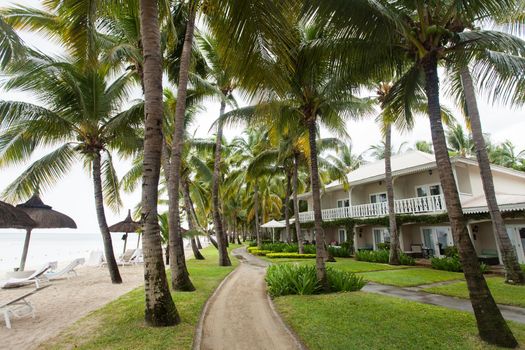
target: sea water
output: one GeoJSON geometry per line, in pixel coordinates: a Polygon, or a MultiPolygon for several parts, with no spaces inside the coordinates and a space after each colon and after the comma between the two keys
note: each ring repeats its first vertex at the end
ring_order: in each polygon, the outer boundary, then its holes
{"type": "MultiPolygon", "coordinates": [[[[77,258],[88,258],[90,252],[96,250],[103,251],[103,243],[101,233],[78,233],[74,232],[58,233],[45,233],[34,230],[31,235],[28,253],[26,263],[26,270],[35,269],[50,261],[67,262],[77,258]]],[[[19,266],[25,238],[25,231],[17,232],[0,232],[0,273],[10,271],[19,266]]],[[[123,252],[124,242],[122,233],[112,233],[112,241],[116,258],[123,252]]],[[[132,249],[136,248],[138,235],[134,233],[128,234],[127,249],[132,249]]]]}

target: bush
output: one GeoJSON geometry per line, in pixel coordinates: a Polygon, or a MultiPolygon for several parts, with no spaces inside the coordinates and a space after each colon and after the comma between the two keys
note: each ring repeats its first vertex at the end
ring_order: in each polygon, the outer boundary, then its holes
{"type": "Polygon", "coordinates": [[[366,283],[362,276],[357,276],[353,273],[348,272],[335,269],[328,267],[328,280],[332,291],[342,291],[346,292],[357,291],[361,289],[366,283]]]}
{"type": "Polygon", "coordinates": [[[257,242],[255,241],[249,241],[248,243],[248,247],[257,247],[257,242]]]}
{"type": "Polygon", "coordinates": [[[377,249],[380,250],[390,250],[390,243],[386,242],[387,243],[378,243],[377,245],[377,249]]]}
{"type": "Polygon", "coordinates": [[[251,254],[259,256],[265,256],[269,253],[271,253],[273,252],[268,250],[252,249],[250,252],[251,254]]]}
{"type": "Polygon", "coordinates": [[[350,257],[350,252],[347,248],[339,247],[335,247],[329,246],[328,249],[329,253],[334,257],[350,257]]]}
{"type": "Polygon", "coordinates": [[[266,257],[271,258],[293,258],[291,259],[298,258],[315,258],[316,256],[316,254],[306,254],[292,253],[288,253],[285,252],[281,253],[268,253],[267,252],[266,257]]]}
{"type": "MultiPolygon", "coordinates": [[[[356,252],[355,256],[356,260],[369,262],[382,263],[389,263],[389,258],[390,250],[378,250],[374,251],[364,250],[356,252]]],[[[415,265],[415,259],[409,256],[402,252],[400,252],[400,265],[415,265]]]]}
{"type": "Polygon", "coordinates": [[[355,256],[356,260],[361,261],[380,263],[388,263],[389,259],[389,251],[385,250],[378,250],[374,251],[366,250],[362,250],[357,252],[356,252],[355,256]]]}
{"type": "Polygon", "coordinates": [[[304,253],[307,254],[316,254],[316,249],[315,245],[311,244],[305,244],[303,247],[304,253]]]}
{"type": "Polygon", "coordinates": [[[489,266],[483,262],[480,263],[480,268],[482,273],[485,274],[489,272],[489,266]]]}
{"type": "Polygon", "coordinates": [[[456,246],[447,246],[444,250],[444,254],[446,257],[455,258],[459,258],[458,250],[456,246]]]}
{"type": "Polygon", "coordinates": [[[520,264],[520,266],[523,272],[525,273],[525,264],[520,264]]]}
{"type": "Polygon", "coordinates": [[[431,264],[432,268],[436,269],[441,270],[456,272],[462,272],[461,262],[460,264],[459,258],[455,257],[450,257],[436,258],[436,257],[431,259],[431,264]]]}
{"type": "MultiPolygon", "coordinates": [[[[315,265],[281,264],[283,265],[272,265],[267,269],[266,280],[268,287],[268,293],[273,297],[295,294],[298,295],[308,295],[320,293],[321,289],[317,279],[315,265]]],[[[360,290],[365,284],[364,279],[352,273],[331,268],[327,268],[327,273],[331,291],[335,292],[344,291],[353,291],[360,290]]]]}
{"type": "Polygon", "coordinates": [[[273,252],[298,252],[298,248],[297,244],[277,243],[264,243],[266,244],[262,244],[262,249],[267,250],[269,250],[273,252]]]}

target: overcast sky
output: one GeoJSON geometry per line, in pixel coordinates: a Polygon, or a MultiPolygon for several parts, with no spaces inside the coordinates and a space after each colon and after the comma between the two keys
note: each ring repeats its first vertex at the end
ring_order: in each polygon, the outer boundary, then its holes
{"type": "MultiPolygon", "coordinates": [[[[53,189],[42,193],[42,199],[54,208],[71,216],[76,222],[78,226],[78,232],[93,233],[98,232],[98,226],[95,213],[92,182],[86,173],[78,163],[53,189]]],[[[480,109],[484,131],[490,134],[493,142],[501,142],[509,139],[517,146],[518,150],[525,149],[525,138],[522,133],[525,128],[525,121],[522,109],[512,110],[502,107],[489,105],[481,101],[480,109]]],[[[355,151],[359,153],[365,151],[372,145],[380,142],[380,135],[379,130],[372,119],[357,122],[351,121],[347,123],[348,132],[351,136],[355,151]]],[[[208,102],[200,113],[194,126],[197,136],[205,137],[209,135],[209,128],[218,115],[219,105],[213,102],[208,102]]],[[[417,122],[413,131],[404,135],[395,134],[394,142],[397,146],[406,140],[411,146],[418,140],[430,140],[429,123],[427,118],[421,117],[417,122]]],[[[140,199],[140,191],[135,193],[123,195],[124,207],[120,213],[113,213],[109,208],[106,212],[109,225],[124,218],[128,207],[132,209],[140,199]]],[[[59,50],[56,46],[39,36],[26,33],[19,33],[27,43],[45,52],[59,50]]],[[[0,169],[0,190],[2,190],[24,170],[28,164],[22,166],[0,169]]],[[[10,91],[5,91],[0,88],[0,98],[6,100],[21,100],[29,102],[35,102],[29,93],[10,91]]],[[[40,0],[26,0],[12,1],[0,0],[0,8],[14,3],[29,6],[39,6],[40,0]]],[[[129,169],[129,163],[125,161],[117,161],[117,172],[121,175],[129,169]]],[[[241,129],[225,129],[225,137],[231,138],[239,134],[241,129]]],[[[37,159],[45,153],[39,151],[33,159],[37,159]]],[[[451,103],[444,98],[444,103],[451,107],[451,103]]]]}

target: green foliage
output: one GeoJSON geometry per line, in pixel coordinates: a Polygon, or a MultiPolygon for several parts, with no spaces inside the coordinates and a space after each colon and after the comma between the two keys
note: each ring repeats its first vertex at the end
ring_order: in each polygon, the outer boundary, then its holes
{"type": "Polygon", "coordinates": [[[387,243],[378,243],[377,245],[377,249],[380,250],[389,250],[390,248],[390,243],[386,242],[387,243]]]}
{"type": "MultiPolygon", "coordinates": [[[[315,265],[287,264],[271,265],[267,271],[266,280],[268,287],[268,293],[273,297],[288,295],[308,295],[320,293],[321,289],[317,279],[316,270],[315,265]]],[[[357,276],[353,273],[343,271],[328,267],[327,272],[331,290],[333,292],[338,292],[343,291],[347,292],[360,290],[366,283],[362,277],[357,276]]]]}
{"type": "Polygon", "coordinates": [[[329,246],[328,249],[329,253],[334,257],[350,257],[351,255],[349,249],[342,246],[340,247],[335,247],[329,246]]]}
{"type": "Polygon", "coordinates": [[[252,247],[249,248],[250,249],[249,251],[251,254],[259,256],[265,256],[269,253],[272,253],[272,251],[268,250],[256,249],[258,248],[254,247],[252,248],[256,248],[255,249],[251,249],[252,247]]]}
{"type": "MultiPolygon", "coordinates": [[[[375,251],[363,250],[360,251],[356,252],[355,256],[356,260],[361,261],[373,262],[378,263],[389,263],[389,250],[377,250],[375,251]]],[[[415,259],[401,252],[400,255],[400,261],[401,265],[415,265],[415,259]]]]}
{"type": "Polygon", "coordinates": [[[267,252],[266,257],[273,259],[278,258],[292,259],[315,258],[317,254],[304,254],[283,252],[281,253],[268,253],[267,252]]]}
{"type": "Polygon", "coordinates": [[[255,241],[248,241],[248,247],[257,247],[257,242],[255,241]]]}
{"type": "Polygon", "coordinates": [[[281,252],[298,252],[298,248],[297,244],[291,244],[283,243],[277,242],[279,243],[268,243],[262,244],[262,249],[267,250],[278,253],[281,252]]]}
{"type": "Polygon", "coordinates": [[[459,258],[459,255],[458,250],[456,246],[447,246],[444,251],[445,255],[445,256],[450,257],[455,257],[459,258]]]}
{"type": "Polygon", "coordinates": [[[486,263],[482,262],[480,264],[480,269],[483,274],[485,274],[489,272],[489,267],[486,263]]]}
{"type": "Polygon", "coordinates": [[[432,268],[436,269],[441,270],[456,272],[462,272],[461,262],[460,264],[459,258],[455,257],[447,257],[439,258],[435,257],[431,259],[431,262],[432,268]]]}
{"type": "Polygon", "coordinates": [[[316,253],[316,249],[315,245],[311,244],[307,244],[303,246],[303,250],[305,254],[314,254],[316,253]]]}

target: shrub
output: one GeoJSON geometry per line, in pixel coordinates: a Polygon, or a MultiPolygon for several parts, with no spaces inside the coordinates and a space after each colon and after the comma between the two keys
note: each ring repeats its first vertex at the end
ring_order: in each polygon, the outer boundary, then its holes
{"type": "Polygon", "coordinates": [[[415,265],[416,262],[414,258],[402,252],[400,254],[400,264],[403,265],[411,265],[411,266],[415,265]]]}
{"type": "Polygon", "coordinates": [[[377,246],[378,250],[389,250],[390,248],[390,243],[386,242],[384,243],[378,243],[377,246]]]}
{"type": "Polygon", "coordinates": [[[316,250],[315,245],[311,244],[305,244],[303,247],[304,253],[307,254],[316,254],[316,250]]]}
{"type": "Polygon", "coordinates": [[[271,251],[267,250],[254,249],[250,251],[251,254],[259,256],[265,256],[269,253],[273,253],[271,251]]]}
{"type": "Polygon", "coordinates": [[[458,257],[447,257],[439,258],[435,257],[431,259],[431,264],[432,268],[436,269],[441,270],[456,272],[461,272],[462,270],[461,264],[458,257]]]}
{"type": "Polygon", "coordinates": [[[255,241],[249,241],[248,243],[248,247],[257,247],[257,242],[255,241]]]}
{"type": "Polygon", "coordinates": [[[277,243],[266,243],[262,245],[262,249],[267,250],[269,250],[273,252],[298,252],[298,248],[297,244],[279,243],[281,242],[277,243]]]}
{"type": "Polygon", "coordinates": [[[316,254],[308,254],[290,253],[282,252],[284,253],[268,253],[267,252],[266,257],[271,258],[297,258],[315,258],[316,256],[316,254]]]}
{"type": "Polygon", "coordinates": [[[520,264],[520,266],[523,272],[525,273],[525,264],[520,264]]]}
{"type": "Polygon", "coordinates": [[[444,255],[447,257],[455,258],[459,258],[458,250],[456,246],[446,246],[444,250],[444,255]]]}
{"type": "Polygon", "coordinates": [[[385,250],[369,251],[371,250],[363,250],[356,252],[355,256],[356,260],[369,262],[384,263],[388,263],[389,259],[389,251],[385,250]]]}
{"type": "Polygon", "coordinates": [[[482,273],[485,274],[489,272],[489,266],[483,262],[480,263],[480,268],[482,273]]]}
{"type": "MultiPolygon", "coordinates": [[[[272,265],[267,269],[266,280],[268,287],[268,293],[273,297],[295,294],[300,295],[320,294],[321,289],[317,279],[315,265],[282,264],[280,265],[272,265]]],[[[331,291],[335,292],[344,291],[353,291],[360,290],[365,284],[364,279],[352,273],[331,268],[327,268],[328,280],[330,284],[331,291]]]]}
{"type": "Polygon", "coordinates": [[[335,247],[329,246],[328,249],[329,253],[334,257],[350,257],[350,252],[347,248],[339,247],[335,247]]]}
{"type": "Polygon", "coordinates": [[[346,271],[343,271],[329,267],[327,268],[328,278],[329,284],[332,291],[342,291],[346,292],[357,291],[361,289],[366,283],[362,277],[346,271]]]}
{"type": "Polygon", "coordinates": [[[257,246],[251,246],[247,248],[247,251],[250,253],[252,253],[253,250],[258,250],[257,246]]]}
{"type": "Polygon", "coordinates": [[[308,295],[317,293],[319,290],[319,285],[317,281],[316,270],[315,265],[281,264],[283,265],[272,265],[268,267],[267,273],[265,278],[268,286],[268,292],[271,297],[281,296],[294,294],[301,295],[308,295]]]}

